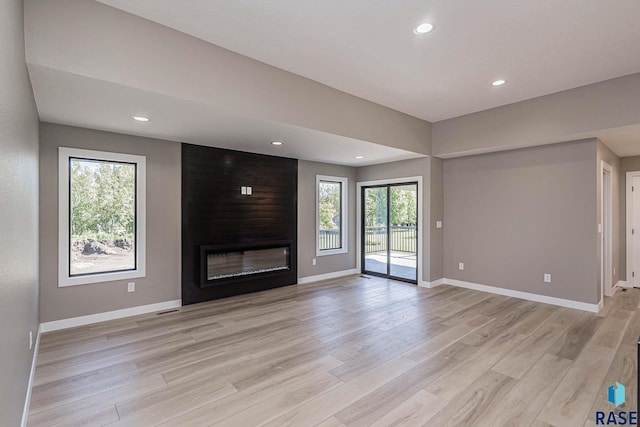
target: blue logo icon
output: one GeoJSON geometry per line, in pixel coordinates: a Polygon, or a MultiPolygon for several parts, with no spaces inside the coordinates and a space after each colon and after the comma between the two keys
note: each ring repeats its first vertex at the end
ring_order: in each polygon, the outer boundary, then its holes
{"type": "Polygon", "coordinates": [[[625,403],[625,387],[617,381],[615,384],[608,387],[608,401],[613,404],[617,407],[625,403]]]}

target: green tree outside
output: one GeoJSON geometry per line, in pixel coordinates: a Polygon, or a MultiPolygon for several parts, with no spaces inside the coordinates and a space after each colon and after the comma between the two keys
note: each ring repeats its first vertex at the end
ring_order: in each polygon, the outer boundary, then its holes
{"type": "Polygon", "coordinates": [[[406,190],[392,187],[390,191],[391,202],[390,205],[390,224],[386,224],[387,198],[387,191],[386,187],[376,188],[365,190],[365,201],[366,205],[365,214],[365,223],[367,227],[377,227],[389,225],[415,225],[417,222],[417,195],[415,191],[406,190]]]}
{"type": "Polygon", "coordinates": [[[116,239],[134,239],[136,205],[135,207],[136,165],[103,161],[95,161],[80,159],[72,159],[70,167],[71,177],[71,233],[73,238],[116,239]]]}

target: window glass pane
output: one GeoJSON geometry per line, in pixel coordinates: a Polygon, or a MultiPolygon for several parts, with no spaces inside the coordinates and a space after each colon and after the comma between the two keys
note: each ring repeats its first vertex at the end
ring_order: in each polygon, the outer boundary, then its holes
{"type": "Polygon", "coordinates": [[[319,207],[319,250],[341,249],[342,245],[342,205],[342,200],[341,196],[342,190],[342,184],[338,182],[320,181],[319,186],[319,207]]]}
{"type": "Polygon", "coordinates": [[[71,276],[99,273],[132,270],[136,269],[136,164],[86,159],[71,158],[69,162],[70,172],[70,243],[69,272],[71,276]]]}

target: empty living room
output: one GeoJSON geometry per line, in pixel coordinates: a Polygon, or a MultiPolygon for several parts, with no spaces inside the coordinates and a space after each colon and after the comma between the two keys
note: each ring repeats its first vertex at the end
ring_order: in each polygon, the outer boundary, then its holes
{"type": "Polygon", "coordinates": [[[640,6],[639,0],[335,1],[155,0],[0,0],[0,426],[280,427],[488,426],[577,427],[638,424],[640,331],[640,6]]]}

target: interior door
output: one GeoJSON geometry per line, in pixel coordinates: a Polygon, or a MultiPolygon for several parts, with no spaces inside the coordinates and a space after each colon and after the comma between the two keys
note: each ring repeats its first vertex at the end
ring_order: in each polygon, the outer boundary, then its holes
{"type": "Polygon", "coordinates": [[[640,287],[640,206],[640,177],[633,177],[632,183],[634,190],[632,193],[632,204],[633,202],[632,211],[632,254],[631,277],[626,279],[632,283],[634,287],[640,287]]]}
{"type": "Polygon", "coordinates": [[[390,184],[367,187],[363,187],[362,196],[362,265],[363,273],[375,275],[417,284],[418,230],[417,208],[418,204],[418,191],[417,183],[407,183],[405,184],[390,184]]]}

